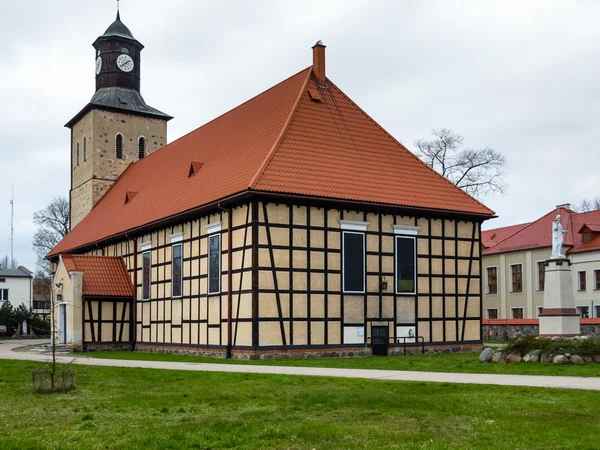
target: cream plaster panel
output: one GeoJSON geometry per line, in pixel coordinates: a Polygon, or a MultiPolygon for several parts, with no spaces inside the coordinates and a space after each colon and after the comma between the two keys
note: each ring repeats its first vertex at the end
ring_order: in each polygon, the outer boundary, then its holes
{"type": "Polygon", "coordinates": [[[437,277],[433,278],[432,276],[432,293],[435,294],[442,294],[443,290],[443,279],[437,277]]]}
{"type": "Polygon", "coordinates": [[[381,215],[382,228],[382,232],[394,233],[393,227],[394,223],[394,219],[392,215],[384,214],[381,215]]]}
{"type": "Polygon", "coordinates": [[[396,219],[396,224],[399,225],[415,226],[415,221],[414,217],[406,216],[397,216],[396,219]]]}
{"type": "Polygon", "coordinates": [[[321,208],[310,207],[310,218],[311,226],[320,227],[324,227],[324,223],[325,211],[321,208]]]}
{"type": "Polygon", "coordinates": [[[366,241],[367,251],[378,251],[379,247],[379,241],[378,236],[374,235],[367,235],[366,237],[366,241]]]}
{"type": "Polygon", "coordinates": [[[328,245],[329,249],[334,249],[338,250],[341,249],[341,237],[339,232],[333,232],[329,231],[328,234],[328,245]]]}
{"type": "Polygon", "coordinates": [[[441,275],[442,273],[442,269],[443,263],[442,265],[442,260],[438,258],[432,258],[431,263],[432,268],[432,272],[430,272],[434,275],[441,275]]]}
{"type": "Polygon", "coordinates": [[[293,232],[293,245],[297,247],[307,247],[308,238],[307,235],[307,230],[303,229],[294,229],[293,232]]]}
{"type": "Polygon", "coordinates": [[[341,344],[340,327],[339,323],[335,322],[334,323],[330,322],[328,322],[328,344],[332,345],[341,344]]]}
{"type": "Polygon", "coordinates": [[[325,344],[324,335],[324,322],[311,322],[311,345],[321,345],[325,344]]]}
{"type": "Polygon", "coordinates": [[[397,303],[396,310],[396,319],[398,323],[413,323],[415,320],[416,305],[416,301],[414,297],[397,297],[396,302],[397,303]]]}
{"type": "Polygon", "coordinates": [[[307,309],[307,298],[306,294],[293,294],[293,316],[296,318],[306,318],[308,314],[307,309]]]}
{"type": "MultiPolygon", "coordinates": [[[[324,232],[320,230],[311,230],[310,237],[310,246],[313,248],[324,248],[324,232]]],[[[311,220],[312,222],[312,217],[311,220]]]]}
{"type": "Polygon", "coordinates": [[[367,318],[374,319],[375,317],[375,319],[379,317],[379,298],[374,296],[368,296],[367,299],[367,318]]]}
{"type": "Polygon", "coordinates": [[[375,255],[367,255],[366,260],[367,258],[367,271],[370,272],[378,272],[379,270],[379,256],[375,255]]]}
{"type": "Polygon", "coordinates": [[[319,270],[323,270],[325,268],[324,261],[324,252],[315,251],[311,251],[311,269],[319,270]]]}
{"type": "Polygon", "coordinates": [[[445,256],[455,256],[456,250],[455,245],[455,241],[450,241],[446,240],[448,241],[444,241],[444,246],[445,256]]]}
{"type": "Polygon", "coordinates": [[[431,317],[435,318],[439,318],[443,317],[443,302],[442,297],[433,297],[432,300],[432,308],[431,317]]]}
{"type": "Polygon", "coordinates": [[[424,293],[429,293],[429,277],[418,276],[417,280],[418,286],[418,292],[421,293],[426,294],[424,293]]]}
{"type": "Polygon", "coordinates": [[[328,262],[328,269],[331,270],[341,270],[341,254],[337,253],[329,253],[327,254],[328,262]]]}
{"type": "MultiPolygon", "coordinates": [[[[271,203],[267,204],[268,223],[285,224],[289,224],[289,209],[287,205],[280,204],[278,205],[271,203]]],[[[262,208],[260,208],[260,209],[262,213],[262,208]]]]}
{"type": "Polygon", "coordinates": [[[419,322],[417,328],[417,335],[423,337],[425,342],[431,342],[431,337],[429,331],[429,323],[427,322],[419,322]]]}
{"type": "Polygon", "coordinates": [[[418,315],[420,319],[429,318],[430,316],[429,301],[429,297],[419,297],[418,300],[418,315]]]}
{"type": "Polygon", "coordinates": [[[461,238],[468,238],[468,239],[472,238],[473,229],[474,223],[470,222],[466,222],[460,221],[458,223],[458,237],[461,238]]]}
{"type": "Polygon", "coordinates": [[[325,290],[325,275],[322,273],[311,273],[311,290],[316,291],[321,291],[325,290]]]}
{"type": "Polygon", "coordinates": [[[307,208],[304,206],[295,206],[293,209],[293,221],[294,225],[298,225],[305,226],[307,225],[307,208]]]}
{"type": "Polygon", "coordinates": [[[384,318],[386,318],[390,319],[394,317],[394,298],[392,297],[383,297],[382,300],[382,314],[384,318]]]}
{"type": "Polygon", "coordinates": [[[340,296],[338,295],[328,295],[327,303],[328,305],[328,318],[332,319],[333,318],[340,318],[340,296]]]}
{"type": "Polygon", "coordinates": [[[300,268],[304,269],[307,268],[307,252],[302,250],[294,250],[293,253],[293,267],[296,268],[300,268]]]}
{"type": "Polygon", "coordinates": [[[443,221],[439,219],[432,219],[431,222],[431,235],[433,236],[437,236],[441,237],[442,235],[442,227],[443,221]]]}
{"type": "Polygon", "coordinates": [[[308,339],[307,322],[294,322],[294,345],[308,345],[308,339]]]}
{"type": "Polygon", "coordinates": [[[428,240],[424,238],[418,238],[417,241],[417,253],[423,255],[428,255],[429,251],[428,240]]]}
{"type": "Polygon", "coordinates": [[[236,323],[235,325],[237,328],[237,334],[236,345],[245,346],[251,345],[252,341],[252,323],[236,323]]]}
{"type": "MultiPolygon", "coordinates": [[[[259,322],[259,345],[264,346],[283,345],[280,326],[279,322],[259,322]]],[[[295,326],[296,329],[296,323],[295,326]]]]}
{"type": "Polygon", "coordinates": [[[444,338],[443,328],[443,324],[441,321],[437,321],[432,323],[432,336],[431,341],[434,342],[443,342],[444,338]]]}
{"type": "Polygon", "coordinates": [[[363,323],[364,319],[364,298],[361,296],[346,295],[343,297],[344,307],[344,322],[349,323],[363,323]]]}
{"type": "Polygon", "coordinates": [[[220,339],[221,329],[219,328],[214,328],[210,327],[208,331],[209,335],[209,340],[208,344],[211,345],[220,345],[220,339]]]}

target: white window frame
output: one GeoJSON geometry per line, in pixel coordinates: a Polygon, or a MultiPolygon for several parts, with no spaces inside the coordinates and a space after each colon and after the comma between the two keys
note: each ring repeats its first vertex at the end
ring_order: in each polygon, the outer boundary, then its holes
{"type": "MultiPolygon", "coordinates": [[[[222,242],[220,230],[220,222],[219,224],[219,231],[212,233],[208,235],[207,250],[207,255],[208,259],[207,264],[207,271],[208,275],[207,282],[207,291],[208,295],[221,295],[222,262],[222,242]],[[211,252],[210,239],[216,236],[219,240],[219,247],[218,251],[219,259],[218,258],[219,263],[218,274],[219,272],[218,283],[218,291],[211,291],[210,288],[211,272],[210,265],[211,267],[210,260],[211,252]]],[[[207,228],[208,231],[208,225],[207,228]]]]}
{"type": "Polygon", "coordinates": [[[598,291],[599,289],[597,288],[596,281],[598,274],[600,271],[600,269],[593,269],[593,291],[598,291]]]}
{"type": "Polygon", "coordinates": [[[509,292],[512,293],[519,294],[523,294],[524,292],[524,277],[523,264],[521,263],[516,263],[514,264],[510,264],[509,266],[510,282],[510,288],[509,292]],[[521,291],[514,291],[513,280],[513,274],[512,267],[514,266],[518,266],[520,265],[521,267],[521,291]]]}
{"type": "MultiPolygon", "coordinates": [[[[396,295],[416,295],[417,277],[417,272],[416,237],[413,235],[408,235],[396,234],[394,237],[394,291],[396,295]],[[397,261],[397,256],[398,252],[397,247],[398,239],[406,239],[414,241],[413,242],[414,270],[413,275],[413,292],[399,292],[397,289],[398,274],[397,261]]],[[[416,227],[418,232],[418,227],[416,227]]],[[[366,254],[366,248],[365,251],[366,254]]]]}
{"type": "Polygon", "coordinates": [[[114,141],[115,159],[124,159],[124,153],[125,139],[123,133],[119,132],[117,133],[116,133],[114,137],[114,141]],[[121,138],[121,155],[120,158],[117,154],[117,138],[120,134],[121,138]]]}
{"type": "Polygon", "coordinates": [[[10,296],[8,292],[9,290],[8,288],[1,288],[0,291],[0,302],[8,302],[10,296]],[[7,296],[8,297],[4,298],[4,291],[6,291],[7,292],[7,296]]]}
{"type": "Polygon", "coordinates": [[[177,242],[173,244],[171,250],[171,258],[172,256],[171,265],[171,298],[182,298],[183,294],[183,246],[181,240],[177,241],[174,242],[177,242]],[[179,295],[174,295],[173,291],[174,289],[174,251],[175,247],[180,247],[181,268],[180,279],[180,287],[181,291],[179,295]]]}
{"type": "Polygon", "coordinates": [[[366,290],[366,235],[364,231],[353,231],[344,230],[342,233],[342,290],[344,294],[364,294],[366,290]],[[363,240],[363,289],[360,291],[354,291],[346,290],[345,283],[345,241],[344,237],[346,233],[350,234],[354,234],[361,235],[363,240]]]}
{"type": "MultiPolygon", "coordinates": [[[[539,263],[543,263],[545,262],[544,260],[540,260],[535,262],[535,266],[536,284],[536,292],[544,292],[545,288],[545,285],[543,290],[540,289],[539,280],[539,263]]],[[[544,279],[545,281],[545,276],[544,279]]]]}
{"type": "MultiPolygon", "coordinates": [[[[499,308],[486,308],[486,316],[487,320],[497,320],[495,319],[490,319],[489,316],[489,311],[494,310],[496,311],[496,316],[498,320],[498,318],[499,308]]],[[[491,266],[489,267],[494,267],[492,266],[491,266]]]]}
{"type": "Polygon", "coordinates": [[[525,319],[525,311],[524,307],[511,307],[511,319],[516,320],[520,320],[525,319]],[[512,311],[520,309],[522,310],[522,319],[518,319],[514,318],[514,313],[512,311]]]}
{"type": "MultiPolygon", "coordinates": [[[[485,269],[485,293],[486,295],[495,296],[499,294],[499,267],[496,265],[492,266],[486,266],[485,269]],[[496,270],[496,293],[490,293],[489,290],[489,282],[488,269],[490,268],[495,268],[496,270]]],[[[495,308],[490,308],[493,309],[495,308]]]]}
{"type": "Polygon", "coordinates": [[[587,274],[585,270],[581,270],[583,271],[577,271],[577,292],[586,292],[587,290],[587,274]],[[583,288],[582,290],[580,274],[583,273],[584,273],[585,279],[585,283],[586,285],[584,290],[583,288]]]}
{"type": "Polygon", "coordinates": [[[151,299],[152,274],[152,256],[151,247],[147,244],[142,244],[142,301],[146,301],[151,299]],[[148,298],[144,297],[145,286],[144,279],[144,256],[147,252],[150,256],[150,269],[148,273],[149,277],[148,278],[148,298]]]}
{"type": "Polygon", "coordinates": [[[139,135],[137,142],[138,160],[141,159],[143,159],[146,155],[147,157],[147,146],[148,140],[144,137],[146,136],[141,135],[140,137],[139,135]],[[139,144],[141,139],[144,139],[144,156],[141,158],[139,158],[139,144]]]}

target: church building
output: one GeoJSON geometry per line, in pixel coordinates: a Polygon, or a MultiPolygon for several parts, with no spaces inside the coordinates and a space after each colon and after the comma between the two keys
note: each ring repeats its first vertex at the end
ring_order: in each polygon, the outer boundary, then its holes
{"type": "Polygon", "coordinates": [[[148,105],[140,93],[141,44],[118,18],[93,44],[96,61],[96,91],[91,101],[65,125],[71,130],[71,231],[47,256],[53,262],[57,321],[60,342],[77,349],[117,349],[184,352],[239,358],[380,355],[419,351],[453,351],[481,347],[481,224],[495,213],[431,169],[373,120],[326,76],[326,48],[320,40],[312,47],[312,65],[173,142],[167,144],[168,115],[148,105]]]}

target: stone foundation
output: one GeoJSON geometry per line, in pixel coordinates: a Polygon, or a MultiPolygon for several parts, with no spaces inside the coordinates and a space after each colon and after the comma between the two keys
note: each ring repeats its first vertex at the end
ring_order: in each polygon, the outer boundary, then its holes
{"type": "MultiPolygon", "coordinates": [[[[491,340],[505,340],[518,338],[529,335],[539,335],[539,324],[538,319],[500,319],[496,320],[483,320],[483,331],[482,336],[484,341],[491,340]]],[[[580,319],[581,335],[594,336],[600,336],[600,318],[595,318],[591,319],[580,319]]]]}

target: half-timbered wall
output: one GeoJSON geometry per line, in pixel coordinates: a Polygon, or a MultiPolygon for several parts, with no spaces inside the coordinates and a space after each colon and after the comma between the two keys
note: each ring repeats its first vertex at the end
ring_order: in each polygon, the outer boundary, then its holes
{"type": "Polygon", "coordinates": [[[100,298],[84,297],[82,302],[83,306],[83,318],[84,322],[83,329],[83,345],[99,346],[106,344],[125,344],[130,345],[132,340],[131,327],[131,309],[132,299],[128,298],[124,299],[120,298],[100,298]]]}
{"type": "MultiPolygon", "coordinates": [[[[233,209],[232,300],[232,349],[256,348],[285,349],[360,347],[370,342],[372,326],[387,326],[392,344],[401,342],[397,338],[412,333],[431,345],[447,345],[479,342],[481,337],[481,266],[478,222],[278,203],[268,203],[255,200],[233,209]],[[365,221],[365,293],[345,294],[342,288],[342,248],[343,230],[340,221],[365,221]],[[398,295],[395,290],[395,225],[415,228],[416,270],[415,293],[398,295]],[[382,281],[387,281],[387,289],[382,288],[382,281]]],[[[227,343],[227,300],[228,229],[227,210],[95,250],[92,254],[124,257],[136,289],[135,338],[137,347],[199,347],[209,349],[223,349],[227,343]],[[208,295],[208,225],[221,222],[221,295],[208,295]],[[179,236],[183,251],[183,284],[181,298],[173,298],[171,294],[173,236],[179,236]],[[142,300],[142,247],[151,251],[151,283],[149,300],[142,300]]]]}
{"type": "MultiPolygon", "coordinates": [[[[227,327],[228,297],[227,293],[228,253],[228,212],[224,211],[157,231],[95,250],[91,254],[124,257],[129,272],[136,289],[136,307],[135,312],[136,344],[139,348],[145,345],[184,347],[188,346],[221,347],[227,344],[227,327]],[[221,237],[221,294],[208,295],[208,237],[207,225],[221,222],[221,230],[217,232],[221,237]],[[174,244],[182,244],[183,275],[182,296],[172,297],[172,249],[174,244]],[[147,247],[151,254],[150,298],[144,301],[142,293],[142,254],[147,247]],[[173,236],[179,237],[176,242],[171,241],[173,236]]],[[[232,346],[237,347],[251,345],[252,321],[252,293],[251,284],[252,242],[250,208],[245,205],[232,209],[232,346]]]]}
{"type": "Polygon", "coordinates": [[[392,344],[412,328],[416,336],[422,336],[426,343],[454,343],[480,340],[480,315],[481,309],[480,280],[479,223],[451,220],[397,215],[259,202],[257,206],[259,221],[258,244],[258,345],[263,346],[338,346],[356,342],[370,343],[371,325],[388,326],[392,344]],[[344,294],[342,287],[342,220],[368,222],[365,233],[366,245],[366,290],[360,294],[344,294]],[[395,276],[394,224],[419,227],[416,238],[416,292],[412,294],[395,294],[395,276]],[[387,290],[380,287],[384,278],[388,282],[387,290]]]}

